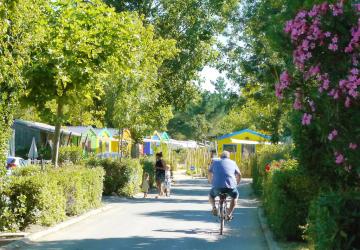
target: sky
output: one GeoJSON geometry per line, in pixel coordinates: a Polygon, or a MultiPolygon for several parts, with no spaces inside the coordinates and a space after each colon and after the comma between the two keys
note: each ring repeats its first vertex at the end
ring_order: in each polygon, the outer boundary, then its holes
{"type": "Polygon", "coordinates": [[[207,66],[206,65],[200,74],[201,77],[204,78],[204,82],[201,87],[206,90],[213,92],[215,89],[213,85],[212,86],[211,81],[215,81],[219,76],[221,76],[220,72],[217,69],[207,66]]]}

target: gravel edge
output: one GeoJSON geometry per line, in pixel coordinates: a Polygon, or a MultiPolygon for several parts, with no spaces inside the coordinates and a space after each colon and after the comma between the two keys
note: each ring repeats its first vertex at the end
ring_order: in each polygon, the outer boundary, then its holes
{"type": "Polygon", "coordinates": [[[268,225],[267,220],[264,214],[264,211],[262,207],[258,207],[258,216],[261,226],[263,232],[268,246],[269,250],[281,250],[277,243],[274,239],[273,234],[270,229],[268,225]]]}

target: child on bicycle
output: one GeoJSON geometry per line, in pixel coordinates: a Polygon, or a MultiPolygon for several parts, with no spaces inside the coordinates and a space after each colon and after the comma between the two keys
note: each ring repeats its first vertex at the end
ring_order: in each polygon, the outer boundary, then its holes
{"type": "Polygon", "coordinates": [[[145,172],[144,175],[144,177],[142,185],[142,190],[144,193],[144,198],[147,198],[147,196],[149,189],[149,174],[145,172]]]}
{"type": "Polygon", "coordinates": [[[170,196],[171,182],[171,169],[170,165],[167,165],[165,169],[165,193],[168,198],[170,196]]]}

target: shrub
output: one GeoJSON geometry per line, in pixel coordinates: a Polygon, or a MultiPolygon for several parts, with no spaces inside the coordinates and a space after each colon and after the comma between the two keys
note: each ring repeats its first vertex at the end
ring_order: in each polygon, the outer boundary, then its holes
{"type": "Polygon", "coordinates": [[[42,166],[36,165],[31,165],[29,166],[16,168],[12,171],[12,175],[15,176],[29,176],[36,175],[42,172],[41,167],[42,166]]]}
{"type": "Polygon", "coordinates": [[[79,164],[82,162],[83,158],[83,152],[82,148],[74,145],[75,146],[66,146],[60,147],[59,152],[59,164],[62,165],[66,163],[79,164]]]}
{"type": "Polygon", "coordinates": [[[140,187],[142,180],[142,175],[143,171],[139,159],[123,159],[120,161],[118,160],[107,159],[103,160],[99,160],[96,164],[103,167],[105,171],[104,188],[104,195],[110,195],[115,194],[129,197],[134,195],[140,191],[140,187]]]}
{"type": "Polygon", "coordinates": [[[316,249],[342,249],[346,250],[359,249],[360,245],[360,193],[358,189],[357,191],[341,192],[331,192],[321,193],[311,204],[309,215],[309,226],[307,232],[309,237],[316,249]]]}
{"type": "Polygon", "coordinates": [[[74,168],[72,166],[64,169],[60,169],[55,173],[59,183],[63,189],[66,200],[66,214],[70,216],[80,214],[87,210],[91,208],[99,207],[101,205],[101,201],[103,186],[103,178],[104,172],[101,168],[97,168],[89,170],[82,166],[77,166],[74,168]]]}
{"type": "Polygon", "coordinates": [[[88,209],[97,207],[101,205],[102,183],[104,173],[102,168],[87,169],[83,167],[54,169],[48,169],[43,172],[37,171],[33,174],[30,174],[30,169],[34,169],[34,166],[23,168],[25,169],[5,179],[0,186],[0,231],[11,231],[22,230],[31,224],[38,223],[45,225],[51,225],[64,219],[68,215],[76,215],[88,209]],[[23,172],[24,176],[19,175],[23,172]]]}
{"type": "Polygon", "coordinates": [[[252,176],[252,163],[251,161],[256,157],[252,157],[252,158],[242,160],[239,166],[241,173],[243,178],[251,178],[252,176]]]}
{"type": "Polygon", "coordinates": [[[255,193],[260,194],[262,193],[265,174],[265,166],[273,161],[273,160],[288,159],[291,157],[292,150],[292,146],[288,145],[268,145],[270,146],[265,145],[265,146],[260,147],[257,151],[256,155],[250,158],[250,163],[253,180],[253,186],[255,193]]]}
{"type": "Polygon", "coordinates": [[[263,197],[264,203],[264,207],[268,217],[269,223],[276,237],[289,240],[301,240],[303,233],[301,226],[305,226],[308,213],[308,208],[311,201],[315,196],[317,188],[310,178],[300,169],[296,160],[291,159],[283,162],[273,162],[265,177],[263,197]]]}

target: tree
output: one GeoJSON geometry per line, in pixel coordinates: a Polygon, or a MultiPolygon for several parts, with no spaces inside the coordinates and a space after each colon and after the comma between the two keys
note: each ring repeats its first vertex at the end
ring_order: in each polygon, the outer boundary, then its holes
{"type": "Polygon", "coordinates": [[[126,128],[130,130],[132,137],[136,143],[140,141],[146,135],[156,129],[160,129],[165,127],[172,115],[170,106],[165,104],[157,103],[161,93],[157,86],[158,76],[158,70],[165,59],[171,58],[177,53],[174,40],[164,39],[155,39],[152,26],[143,27],[140,19],[138,19],[137,30],[135,31],[141,35],[132,41],[128,42],[132,43],[128,53],[132,59],[129,71],[124,71],[121,65],[115,64],[108,65],[113,73],[106,78],[105,94],[106,92],[105,100],[107,112],[106,117],[108,125],[115,126],[121,130],[126,128]]]}
{"type": "Polygon", "coordinates": [[[266,116],[267,124],[266,126],[258,124],[254,127],[260,127],[268,132],[272,134],[272,138],[276,143],[281,137],[289,135],[289,129],[287,120],[289,115],[290,107],[289,103],[285,102],[279,105],[274,97],[274,87],[279,78],[279,74],[284,66],[292,63],[292,48],[286,41],[286,37],[283,31],[283,24],[293,16],[297,10],[305,7],[314,2],[305,0],[294,1],[282,0],[263,0],[259,1],[245,0],[241,2],[241,6],[237,15],[233,15],[229,23],[229,28],[224,35],[227,38],[224,44],[219,44],[223,55],[223,60],[217,64],[218,69],[225,72],[228,79],[242,88],[247,88],[253,85],[256,90],[254,94],[247,97],[251,99],[244,110],[241,106],[234,110],[232,114],[248,113],[240,116],[244,118],[249,115],[254,118],[258,108],[270,106],[272,111],[266,116]],[[250,107],[254,108],[254,114],[251,114],[250,107]],[[261,104],[259,105],[255,104],[252,100],[261,104]]]}
{"type": "Polygon", "coordinates": [[[82,104],[84,99],[91,100],[102,97],[104,86],[103,80],[113,73],[109,65],[114,64],[119,66],[123,72],[131,71],[132,64],[137,53],[128,53],[133,49],[132,42],[137,40],[143,35],[139,32],[142,26],[137,15],[126,13],[116,14],[113,9],[108,7],[100,1],[63,0],[65,1],[51,1],[44,5],[44,13],[46,17],[46,22],[44,26],[47,35],[46,39],[34,52],[32,56],[32,63],[26,72],[29,79],[29,86],[23,101],[37,107],[43,117],[49,120],[55,121],[55,134],[53,152],[53,162],[57,166],[60,129],[65,120],[65,107],[82,104]],[[56,107],[55,113],[51,110],[56,107]]]}
{"type": "Polygon", "coordinates": [[[190,102],[186,111],[176,111],[173,119],[169,121],[168,130],[175,138],[182,139],[207,140],[222,133],[220,126],[222,119],[226,116],[228,111],[238,102],[238,97],[236,93],[226,88],[225,79],[220,78],[213,82],[215,86],[215,92],[213,93],[207,91],[201,92],[201,98],[190,102]]]}
{"type": "Polygon", "coordinates": [[[277,97],[281,100],[286,99],[292,103],[294,118],[294,138],[299,156],[300,162],[311,175],[321,176],[321,181],[325,181],[325,184],[331,183],[333,188],[344,190],[354,187],[358,187],[360,182],[358,163],[360,159],[357,151],[360,139],[360,131],[357,127],[360,121],[359,110],[359,97],[360,75],[358,62],[360,41],[359,6],[353,1],[337,1],[333,4],[325,3],[313,5],[310,9],[300,10],[293,19],[287,21],[284,30],[289,37],[288,42],[293,48],[291,55],[293,59],[293,64],[287,65],[286,70],[282,73],[279,81],[275,87],[277,97]]]}
{"type": "MultiPolygon", "coordinates": [[[[5,162],[5,159],[10,131],[13,120],[13,115],[18,103],[18,99],[26,85],[26,80],[23,74],[24,67],[30,60],[30,53],[42,39],[44,34],[39,27],[39,23],[41,23],[42,19],[39,6],[42,1],[33,0],[15,1],[6,0],[1,2],[0,7],[0,94],[0,158],[0,162],[5,162]]],[[[1,167],[0,172],[3,172],[1,167]]]]}
{"type": "Polygon", "coordinates": [[[176,109],[185,107],[189,100],[194,99],[197,93],[197,89],[194,83],[198,78],[198,73],[206,65],[214,61],[217,54],[213,46],[216,40],[216,36],[220,34],[226,26],[229,18],[237,10],[238,0],[212,0],[208,1],[188,0],[169,1],[165,0],[103,0],[108,4],[115,7],[119,12],[128,11],[135,11],[144,17],[145,24],[152,24],[155,30],[156,36],[166,39],[172,39],[176,40],[179,53],[173,58],[166,60],[163,65],[159,68],[159,78],[157,87],[161,92],[159,102],[166,105],[170,104],[174,105],[176,109]]]}

